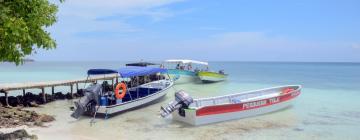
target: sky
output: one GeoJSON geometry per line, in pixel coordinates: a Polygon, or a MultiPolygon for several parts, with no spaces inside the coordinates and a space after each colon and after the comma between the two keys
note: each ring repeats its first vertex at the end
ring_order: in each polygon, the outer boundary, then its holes
{"type": "Polygon", "coordinates": [[[60,4],[55,0],[53,2],[59,5],[58,19],[57,23],[47,29],[57,43],[57,48],[52,50],[38,50],[31,58],[41,61],[132,61],[142,60],[160,61],[167,59],[192,59],[206,61],[285,61],[308,62],[360,62],[360,0],[226,0],[222,1],[218,0],[68,0],[60,4]]]}

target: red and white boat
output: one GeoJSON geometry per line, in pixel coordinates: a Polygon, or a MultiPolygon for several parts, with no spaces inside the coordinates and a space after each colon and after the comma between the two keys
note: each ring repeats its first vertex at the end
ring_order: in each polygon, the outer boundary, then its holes
{"type": "Polygon", "coordinates": [[[291,104],[297,96],[301,94],[301,85],[290,85],[288,86],[283,86],[264,89],[228,95],[209,98],[197,99],[192,99],[188,94],[181,90],[175,93],[175,101],[171,102],[167,107],[161,107],[161,116],[165,117],[172,113],[173,119],[179,121],[194,125],[200,125],[230,120],[237,119],[259,115],[268,113],[280,110],[286,108],[291,105],[291,104]]]}

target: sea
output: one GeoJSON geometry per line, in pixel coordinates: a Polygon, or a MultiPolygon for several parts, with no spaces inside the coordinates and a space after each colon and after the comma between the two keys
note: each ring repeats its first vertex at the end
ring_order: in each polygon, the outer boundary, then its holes
{"type": "MultiPolygon", "coordinates": [[[[77,120],[70,117],[71,112],[68,108],[73,105],[73,100],[64,100],[52,102],[37,108],[30,109],[55,116],[55,121],[42,128],[28,128],[32,134],[38,135],[39,139],[72,139],[77,140],[82,139],[87,140],[110,139],[138,139],[155,140],[164,139],[169,140],[173,139],[190,140],[231,140],[235,139],[268,140],[307,140],[311,139],[318,140],[360,140],[360,63],[280,62],[209,62],[211,70],[223,70],[229,74],[227,81],[209,84],[203,84],[198,82],[176,85],[167,91],[166,97],[154,104],[138,109],[122,113],[107,119],[97,117],[94,124],[90,124],[91,118],[85,116],[77,120]],[[267,114],[241,119],[199,126],[194,126],[174,121],[170,118],[163,119],[159,115],[160,106],[165,105],[174,99],[174,93],[178,90],[183,89],[194,98],[209,97],[243,92],[282,85],[302,85],[302,94],[298,97],[290,108],[267,114]]],[[[0,63],[0,84],[64,80],[84,78],[88,69],[93,68],[107,68],[116,69],[123,66],[127,62],[106,61],[102,62],[29,62],[19,66],[8,63],[0,63]]],[[[56,91],[69,92],[69,87],[55,87],[56,91]]],[[[34,93],[42,92],[38,89],[27,90],[34,93]]],[[[12,91],[12,95],[21,94],[21,91],[12,91]]],[[[86,87],[85,84],[79,87],[86,87]]],[[[51,88],[45,91],[50,92],[51,88]]]]}

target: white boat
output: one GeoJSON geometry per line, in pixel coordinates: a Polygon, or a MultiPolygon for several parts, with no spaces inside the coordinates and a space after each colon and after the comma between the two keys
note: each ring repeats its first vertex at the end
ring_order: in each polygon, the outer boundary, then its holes
{"type": "Polygon", "coordinates": [[[197,99],[192,99],[188,94],[183,91],[180,91],[175,94],[175,101],[171,102],[167,107],[161,107],[161,116],[165,117],[171,114],[173,119],[179,121],[194,125],[200,125],[219,122],[237,119],[259,115],[268,113],[280,110],[286,108],[291,105],[291,104],[297,96],[301,94],[301,86],[297,85],[291,85],[287,86],[284,86],[264,89],[253,91],[209,98],[197,99]]]}
{"type": "Polygon", "coordinates": [[[168,69],[167,73],[171,79],[176,83],[174,84],[181,84],[193,82],[197,80],[199,80],[197,76],[197,72],[201,70],[200,68],[204,69],[203,70],[207,68],[208,64],[207,62],[198,61],[194,60],[178,59],[170,59],[172,60],[167,60],[161,65],[168,69]]]}
{"type": "Polygon", "coordinates": [[[150,104],[165,96],[167,92],[164,92],[168,89],[173,85],[173,82],[172,82],[168,80],[158,80],[160,81],[156,81],[144,84],[137,87],[131,88],[129,90],[128,95],[130,96],[125,96],[125,98],[123,98],[121,103],[113,104],[115,105],[102,106],[98,106],[97,113],[106,115],[109,114],[109,115],[114,114],[128,110],[134,108],[150,104]],[[146,95],[141,95],[141,94],[145,94],[146,95]]]}
{"type": "MultiPolygon", "coordinates": [[[[151,67],[125,67],[118,70],[102,69],[92,69],[88,70],[88,75],[111,74],[117,73],[123,81],[115,85],[93,84],[85,89],[85,96],[80,99],[81,100],[75,102],[75,110],[71,116],[75,118],[79,118],[82,114],[87,114],[91,115],[102,114],[106,117],[109,115],[111,115],[132,109],[144,106],[157,101],[166,95],[166,90],[170,88],[173,84],[172,80],[162,79],[156,79],[160,78],[160,72],[166,72],[166,69],[157,68],[151,67]],[[140,77],[145,78],[144,76],[147,76],[150,75],[155,79],[147,79],[151,81],[143,84],[140,83],[140,77]],[[115,87],[115,90],[112,90],[112,87],[115,87]]],[[[143,82],[148,81],[144,79],[143,82]]]]}

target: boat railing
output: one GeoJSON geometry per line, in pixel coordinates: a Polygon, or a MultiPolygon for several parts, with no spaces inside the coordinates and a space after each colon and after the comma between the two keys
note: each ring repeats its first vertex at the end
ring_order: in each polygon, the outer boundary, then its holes
{"type": "Polygon", "coordinates": [[[251,91],[243,93],[239,93],[230,95],[220,96],[216,97],[199,99],[195,99],[194,102],[190,107],[197,107],[197,108],[205,106],[221,105],[224,104],[237,103],[244,102],[244,99],[249,99],[254,98],[260,95],[261,96],[266,94],[279,93],[281,90],[282,89],[286,87],[293,87],[297,89],[295,90],[299,90],[300,88],[300,86],[285,86],[281,87],[271,88],[261,90],[251,91]]]}
{"type": "Polygon", "coordinates": [[[165,80],[157,80],[159,81],[155,81],[148,83],[147,83],[143,85],[142,86],[142,87],[153,88],[161,88],[161,89],[166,87],[168,85],[165,83],[169,81],[165,80]]]}
{"type": "Polygon", "coordinates": [[[255,94],[254,93],[256,92],[251,92],[249,93],[239,94],[229,95],[218,97],[209,98],[194,100],[195,104],[196,107],[209,106],[213,105],[217,105],[233,103],[239,103],[242,101],[240,100],[252,98],[261,95],[268,94],[268,92],[259,92],[255,94]]]}

